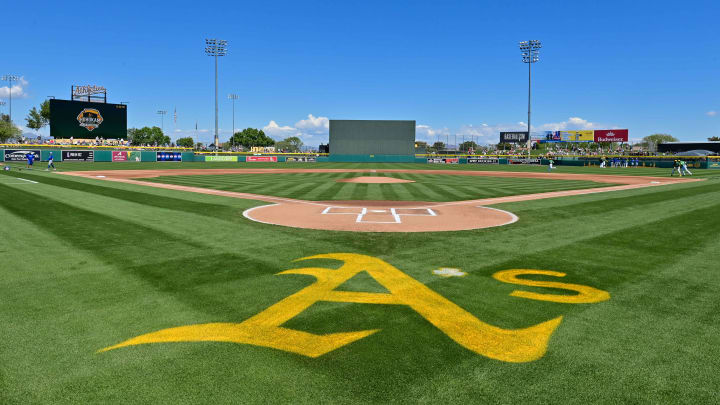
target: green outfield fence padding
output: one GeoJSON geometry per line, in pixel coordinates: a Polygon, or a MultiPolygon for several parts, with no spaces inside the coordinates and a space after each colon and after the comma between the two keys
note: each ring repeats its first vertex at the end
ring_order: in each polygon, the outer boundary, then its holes
{"type": "Polygon", "coordinates": [[[194,160],[194,153],[192,152],[182,152],[181,155],[182,161],[185,162],[193,162],[194,160]]]}
{"type": "Polygon", "coordinates": [[[317,162],[329,162],[329,157],[327,156],[320,156],[317,158],[317,162]]]}
{"type": "Polygon", "coordinates": [[[144,162],[153,162],[157,161],[157,153],[154,151],[142,151],[141,154],[141,161],[144,162]]]}
{"type": "Polygon", "coordinates": [[[111,162],[112,160],[112,151],[106,150],[96,150],[94,154],[94,161],[97,162],[111,162]]]}
{"type": "Polygon", "coordinates": [[[329,162],[387,162],[410,163],[415,162],[415,155],[343,155],[331,154],[329,157],[329,162]]]}

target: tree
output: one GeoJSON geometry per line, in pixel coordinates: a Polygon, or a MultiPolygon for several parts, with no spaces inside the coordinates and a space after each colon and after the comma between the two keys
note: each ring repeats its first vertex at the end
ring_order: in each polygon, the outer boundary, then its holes
{"type": "Polygon", "coordinates": [[[3,119],[0,122],[0,143],[7,143],[8,141],[21,135],[21,130],[10,123],[3,119]]]}
{"type": "Polygon", "coordinates": [[[249,148],[256,146],[260,146],[262,147],[275,145],[275,141],[271,138],[265,135],[264,131],[253,128],[247,128],[234,134],[230,139],[230,145],[240,145],[249,148]]]}
{"type": "Polygon", "coordinates": [[[129,129],[127,133],[132,145],[138,146],[139,145],[146,145],[157,146],[170,144],[171,141],[169,137],[164,135],[161,128],[155,126],[153,127],[144,127],[140,129],[133,128],[129,129]]]}
{"type": "Polygon", "coordinates": [[[281,141],[275,143],[276,149],[293,153],[300,152],[303,143],[299,137],[289,137],[281,141]]]}
{"type": "Polygon", "coordinates": [[[661,143],[672,142],[677,142],[678,139],[668,134],[657,133],[647,136],[643,138],[643,142],[647,145],[652,144],[656,145],[661,143]]]}
{"type": "Polygon", "coordinates": [[[718,136],[715,136],[708,138],[708,141],[720,141],[720,137],[718,136]]]}
{"type": "Polygon", "coordinates": [[[478,149],[478,145],[475,142],[471,141],[467,141],[460,144],[460,150],[463,151],[467,151],[471,149],[476,150],[478,149]]]}
{"type": "Polygon", "coordinates": [[[446,148],[444,143],[439,141],[437,142],[435,142],[432,147],[434,149],[437,151],[443,150],[446,148]]]}
{"type": "Polygon", "coordinates": [[[49,120],[42,114],[42,104],[39,112],[35,106],[30,110],[28,115],[25,119],[27,123],[27,127],[36,131],[36,132],[48,124],[49,120]]]}
{"type": "Polygon", "coordinates": [[[192,137],[184,137],[176,140],[176,144],[180,147],[192,148],[194,144],[192,137]]]}

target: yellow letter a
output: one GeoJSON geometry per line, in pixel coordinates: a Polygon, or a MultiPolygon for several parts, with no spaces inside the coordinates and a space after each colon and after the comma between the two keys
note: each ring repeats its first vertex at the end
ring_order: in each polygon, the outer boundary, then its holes
{"type": "Polygon", "coordinates": [[[379,331],[374,330],[318,335],[287,328],[280,326],[319,301],[405,305],[409,306],[452,339],[469,350],[490,358],[508,362],[524,362],[536,360],[544,355],[550,336],[561,321],[560,317],[523,329],[508,330],[490,325],[479,320],[471,314],[389,264],[379,259],[359,254],[340,253],[311,256],[298,260],[321,259],[331,259],[343,261],[343,265],[337,270],[313,267],[288,270],[278,274],[302,274],[315,276],[318,281],[273,305],[262,312],[240,323],[211,323],[170,328],[140,336],[101,350],[106,351],[122,347],[148,343],[214,341],[241,343],[269,347],[313,357],[317,357],[379,331]],[[391,293],[378,293],[339,291],[334,290],[361,271],[366,271],[391,293]]]}

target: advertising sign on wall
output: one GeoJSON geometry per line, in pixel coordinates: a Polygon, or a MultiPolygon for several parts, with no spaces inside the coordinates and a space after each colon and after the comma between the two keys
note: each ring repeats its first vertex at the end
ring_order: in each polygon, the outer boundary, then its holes
{"type": "Polygon", "coordinates": [[[540,158],[511,158],[508,160],[509,164],[528,164],[537,165],[541,164],[541,162],[540,158]]]}
{"type": "Polygon", "coordinates": [[[141,161],[141,153],[138,151],[112,151],[112,161],[115,162],[138,161],[137,162],[141,161]]]}
{"type": "Polygon", "coordinates": [[[182,161],[182,156],[181,152],[157,152],[156,160],[160,162],[161,161],[167,161],[178,162],[182,161]]]}
{"type": "Polygon", "coordinates": [[[449,164],[458,164],[459,162],[459,158],[428,158],[427,163],[449,164]]]}
{"type": "Polygon", "coordinates": [[[40,161],[40,150],[22,149],[6,149],[4,152],[4,161],[26,161],[26,155],[30,153],[34,154],[35,158],[35,161],[40,161]]]}
{"type": "Polygon", "coordinates": [[[473,164],[499,164],[499,159],[497,158],[468,158],[466,163],[473,164]]]}
{"type": "Polygon", "coordinates": [[[247,156],[246,159],[247,162],[277,162],[277,156],[247,156]]]}
{"type": "Polygon", "coordinates": [[[222,155],[216,156],[206,155],[205,157],[205,161],[208,162],[237,162],[238,160],[238,156],[230,155],[231,156],[226,156],[222,155]]]}
{"type": "Polygon", "coordinates": [[[301,157],[286,157],[286,162],[316,162],[316,157],[310,156],[305,156],[301,157]]]}
{"type": "Polygon", "coordinates": [[[523,132],[500,132],[500,143],[524,143],[528,141],[529,135],[527,131],[523,132]]]}
{"type": "Polygon", "coordinates": [[[594,130],[594,142],[628,142],[629,133],[629,129],[615,129],[611,130],[594,130]]]}
{"type": "Polygon", "coordinates": [[[79,161],[90,162],[94,161],[94,151],[90,150],[61,150],[61,161],[79,161]]]}

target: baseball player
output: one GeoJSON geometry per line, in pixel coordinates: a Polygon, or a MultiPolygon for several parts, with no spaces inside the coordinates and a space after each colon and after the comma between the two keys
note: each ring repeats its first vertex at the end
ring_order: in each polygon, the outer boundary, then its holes
{"type": "Polygon", "coordinates": [[[27,166],[26,166],[28,170],[32,169],[32,167],[34,160],[35,156],[34,153],[31,152],[27,153],[26,156],[25,156],[27,160],[27,166]]]}
{"type": "Polygon", "coordinates": [[[679,176],[682,176],[682,172],[680,171],[680,167],[679,162],[677,159],[673,161],[673,168],[671,173],[671,177],[675,174],[676,170],[678,172],[679,176]]]}
{"type": "Polygon", "coordinates": [[[686,161],[682,160],[680,160],[680,172],[682,176],[684,174],[691,175],[693,174],[688,170],[686,161]]]}
{"type": "Polygon", "coordinates": [[[554,168],[553,163],[554,165],[554,159],[553,161],[552,157],[548,157],[549,164],[548,167],[548,172],[551,172],[554,168]]]}
{"type": "Polygon", "coordinates": [[[47,171],[48,171],[52,168],[53,170],[57,170],[56,169],[53,162],[54,158],[53,156],[53,152],[51,151],[48,158],[48,166],[46,170],[47,171]]]}

